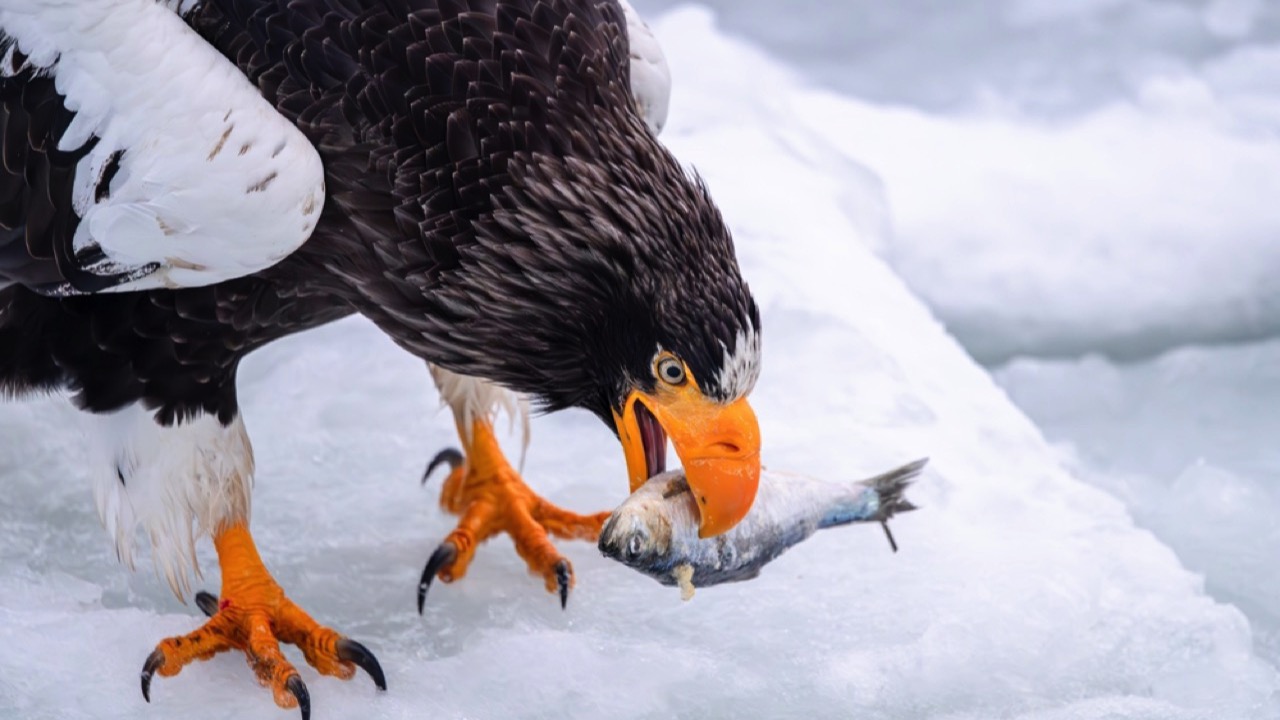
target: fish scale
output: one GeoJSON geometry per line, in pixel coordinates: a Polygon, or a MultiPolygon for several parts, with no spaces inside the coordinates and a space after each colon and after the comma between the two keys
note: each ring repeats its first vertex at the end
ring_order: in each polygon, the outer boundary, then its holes
{"type": "Polygon", "coordinates": [[[928,459],[921,459],[868,479],[851,483],[831,483],[791,473],[763,469],[756,501],[744,519],[728,532],[709,538],[699,538],[699,514],[682,469],[652,477],[615,510],[603,527],[598,546],[605,555],[668,585],[681,585],[688,600],[693,588],[753,579],[765,565],[820,530],[854,523],[881,522],[894,552],[897,548],[886,521],[895,514],[916,509],[902,494],[923,470],[928,459]]]}

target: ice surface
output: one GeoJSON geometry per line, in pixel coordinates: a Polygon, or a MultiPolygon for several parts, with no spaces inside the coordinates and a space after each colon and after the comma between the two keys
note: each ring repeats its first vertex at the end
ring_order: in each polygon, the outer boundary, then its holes
{"type": "MultiPolygon", "coordinates": [[[[927,453],[933,460],[911,498],[924,508],[896,521],[900,553],[891,556],[875,527],[826,532],[787,554],[751,583],[708,588],[687,604],[674,592],[601,557],[589,543],[562,543],[579,576],[567,613],[530,578],[505,539],[483,548],[465,581],[433,587],[423,619],[414,613],[414,590],[423,562],[452,524],[416,482],[426,457],[454,439],[449,417],[436,413],[425,369],[362,321],[347,321],[275,344],[248,359],[241,372],[241,400],[259,461],[253,525],[266,561],[295,599],[319,618],[366,642],[381,658],[392,691],[377,697],[366,679],[341,684],[303,668],[317,718],[691,717],[1250,718],[1277,716],[1280,675],[1253,654],[1250,629],[1242,613],[1205,595],[1202,582],[1148,532],[1137,528],[1118,500],[1071,477],[1040,434],[871,250],[883,246],[888,219],[880,186],[835,143],[847,128],[844,105],[828,116],[795,112],[817,100],[762,55],[716,34],[708,14],[687,9],[654,23],[677,75],[667,142],[704,174],[735,232],[744,268],[761,302],[766,329],[764,373],[755,394],[768,464],[835,479],[863,477],[927,453]]],[[[6,485],[0,508],[0,718],[281,718],[240,659],[229,654],[155,682],[149,708],[137,690],[140,665],[158,638],[194,629],[200,620],[147,571],[130,577],[116,562],[93,511],[72,410],[56,399],[0,405],[0,470],[6,485]]],[[[623,462],[609,431],[584,413],[564,413],[536,420],[526,471],[535,488],[574,509],[613,507],[625,493],[623,462]]],[[[204,587],[217,588],[216,564],[206,547],[204,587]]]]}
{"type": "Polygon", "coordinates": [[[1140,524],[1153,530],[1191,569],[1205,574],[1210,593],[1237,606],[1251,619],[1260,653],[1274,664],[1280,662],[1280,579],[1273,570],[1280,553],[1280,498],[1274,481],[1280,464],[1280,415],[1280,341],[1234,347],[1181,349],[1147,362],[1118,366],[1096,356],[1067,362],[1020,358],[996,372],[996,379],[1054,441],[1081,476],[1123,498],[1140,524]]]}
{"type": "Polygon", "coordinates": [[[1113,492],[1192,569],[1205,573],[1210,594],[1245,610],[1263,658],[1280,663],[1279,589],[1272,566],[1280,552],[1276,396],[1276,344],[1176,349],[1157,359],[1125,366],[1107,358],[1136,359],[1190,343],[1254,340],[1277,334],[1277,212],[1276,112],[1280,91],[1280,4],[1251,0],[1201,2],[996,0],[988,3],[872,2],[776,4],[763,0],[714,0],[725,28],[762,41],[813,77],[861,98],[798,104],[796,112],[834,128],[830,115],[845,117],[844,134],[833,139],[882,177],[897,237],[879,247],[977,357],[995,363],[1017,353],[1090,356],[1056,362],[1017,358],[995,378],[1049,435],[1081,478],[1113,492]]]}
{"type": "MultiPolygon", "coordinates": [[[[880,104],[913,106],[937,114],[975,109],[995,97],[1025,113],[1051,118],[1086,110],[1137,93],[1145,81],[1174,72],[1190,71],[1219,62],[1244,46],[1269,44],[1280,40],[1280,5],[1262,0],[994,0],[966,3],[931,0],[840,0],[788,0],[700,0],[715,10],[720,28],[756,41],[771,53],[803,69],[804,75],[839,91],[880,104]]],[[[685,4],[686,0],[633,0],[643,13],[685,4]]]]}
{"type": "Polygon", "coordinates": [[[883,255],[978,359],[993,363],[1021,353],[1064,356],[1099,350],[1124,358],[1148,356],[1184,343],[1252,340],[1280,334],[1280,288],[1273,280],[1280,266],[1280,149],[1280,4],[1258,0],[996,0],[980,3],[934,2],[714,0],[728,29],[758,38],[800,66],[807,81],[820,80],[858,99],[787,92],[790,113],[882,178],[895,229],[883,255]]]}
{"type": "Polygon", "coordinates": [[[906,108],[890,109],[832,96],[806,99],[797,112],[823,127],[831,142],[868,165],[884,182],[895,234],[884,255],[980,361],[997,361],[1015,354],[1068,355],[1099,349],[1120,358],[1142,357],[1188,342],[1221,342],[1264,338],[1280,332],[1280,287],[1273,281],[1280,264],[1280,203],[1280,143],[1268,131],[1243,129],[1203,84],[1186,78],[1153,81],[1141,103],[1117,103],[1080,117],[1050,123],[992,113],[957,118],[932,116],[906,108]]]}
{"type": "MultiPolygon", "coordinates": [[[[997,96],[1004,105],[1044,118],[1060,117],[1140,94],[1144,82],[1172,73],[1192,72],[1229,58],[1243,47],[1266,46],[1280,40],[1280,5],[1260,0],[1012,0],[987,0],[982,3],[942,3],[936,0],[842,0],[838,4],[828,0],[704,0],[699,3],[715,8],[720,28],[760,43],[771,53],[803,69],[805,76],[844,93],[884,105],[906,105],[940,114],[976,109],[997,96]]],[[[683,4],[685,0],[634,0],[643,13],[683,4]]]]}

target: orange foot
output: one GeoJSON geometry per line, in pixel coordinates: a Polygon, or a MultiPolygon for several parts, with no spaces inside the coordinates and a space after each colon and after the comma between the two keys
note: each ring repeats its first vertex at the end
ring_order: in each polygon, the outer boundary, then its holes
{"type": "Polygon", "coordinates": [[[261,684],[273,690],[275,702],[282,708],[300,707],[303,720],[310,720],[309,692],[295,668],[281,655],[279,641],[299,646],[308,662],[321,673],[349,680],[358,666],[366,670],[380,690],[386,690],[385,677],[375,657],[364,646],[318,624],[288,598],[263,565],[246,525],[236,524],[215,536],[215,543],[222,572],[222,600],[206,592],[197,594],[196,603],[211,619],[191,634],[162,640],[145,663],[141,677],[141,690],[148,703],[152,675],[174,676],[193,660],[207,660],[218,653],[233,649],[242,651],[261,684]]]}
{"type": "Polygon", "coordinates": [[[436,550],[425,567],[418,589],[418,609],[421,614],[432,579],[438,576],[443,582],[451,582],[464,576],[478,544],[504,531],[511,536],[518,554],[524,559],[533,575],[543,577],[548,592],[559,593],[562,608],[566,605],[570,588],[575,584],[572,566],[549,541],[548,534],[565,539],[596,540],[609,512],[581,515],[557,507],[534,493],[505,459],[488,421],[476,420],[469,438],[462,436],[468,448],[466,458],[457,450],[447,449],[438,454],[428,466],[423,482],[440,463],[447,463],[452,467],[441,493],[441,506],[462,519],[436,550]]]}

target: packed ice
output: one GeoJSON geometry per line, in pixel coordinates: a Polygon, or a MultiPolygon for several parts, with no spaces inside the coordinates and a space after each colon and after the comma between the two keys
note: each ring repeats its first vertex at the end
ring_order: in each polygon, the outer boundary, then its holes
{"type": "Polygon", "coordinates": [[[1280,663],[1280,582],[1272,568],[1280,552],[1280,499],[1275,480],[1280,463],[1280,450],[1273,439],[1280,435],[1280,419],[1274,410],[1280,403],[1280,342],[1274,340],[1239,346],[1181,348],[1151,360],[1118,366],[1097,355],[1073,361],[1019,358],[996,371],[997,380],[1055,442],[1065,462],[1083,478],[1123,499],[1136,519],[1174,549],[1187,567],[1204,575],[1212,596],[1241,608],[1252,622],[1257,653],[1274,665],[1280,663]]]}
{"type": "MultiPolygon", "coordinates": [[[[681,7],[651,21],[673,67],[674,91],[664,141],[705,178],[734,232],[744,271],[763,309],[765,366],[753,398],[762,425],[765,464],[841,482],[926,455],[932,460],[911,496],[920,509],[894,520],[900,553],[888,553],[878,528],[856,526],[817,534],[749,582],[703,589],[693,603],[601,556],[592,543],[561,543],[579,578],[565,612],[502,539],[483,547],[465,580],[433,587],[423,617],[413,607],[418,572],[453,523],[417,481],[427,457],[456,439],[422,365],[356,318],[285,340],[251,355],[240,371],[240,400],[258,460],[252,525],[269,568],[300,605],[377,652],[391,688],[380,696],[364,677],[339,683],[302,666],[317,718],[647,718],[651,717],[1280,718],[1274,637],[1254,632],[1274,593],[1260,579],[1276,532],[1262,521],[1278,499],[1255,479],[1276,466],[1269,456],[1252,468],[1210,451],[1213,436],[1235,443],[1220,421],[1255,422],[1260,443],[1271,418],[1159,393],[1159,379],[1200,357],[1193,352],[1129,367],[1103,359],[1014,361],[996,376],[1059,444],[1051,444],[947,329],[984,360],[1097,347],[1109,357],[1152,352],[1230,323],[1243,336],[1273,320],[1259,274],[1274,257],[1261,240],[1279,219],[1262,201],[1275,159],[1265,102],[1235,102],[1152,71],[1135,80],[1153,95],[1102,100],[1055,121],[1052,101],[1022,109],[812,86],[805,75],[719,28],[708,10],[681,7]],[[1060,378],[1120,399],[1114,424],[1096,429],[1103,451],[1073,432],[1094,422],[1087,396],[1050,392],[1060,378]],[[1125,413],[1156,412],[1206,412],[1183,436],[1129,429],[1125,413]],[[1232,566],[1218,564],[1213,548],[1257,532],[1272,542],[1232,566]],[[1123,266],[1139,246],[1165,248],[1169,260],[1135,283],[1123,266]],[[1238,265],[1216,264],[1194,230],[1213,232],[1238,265]],[[1028,310],[1043,306],[1051,319],[1044,339],[1028,310]],[[1148,465],[1154,439],[1180,446],[1148,465]],[[1164,473],[1175,492],[1147,487],[1164,473]],[[1216,164],[1222,154],[1240,161],[1228,172],[1216,164]],[[1252,136],[1233,121],[1254,118],[1252,136]],[[1108,313],[1111,297],[1133,301],[1108,313]]],[[[59,397],[0,404],[0,718],[284,718],[240,658],[227,654],[154,682],[150,706],[138,693],[138,670],[158,639],[193,629],[203,620],[146,569],[131,575],[118,563],[93,509],[78,413],[59,397]]],[[[627,493],[622,456],[609,430],[584,412],[536,418],[524,473],[536,491],[581,512],[615,507],[627,493]]],[[[1245,2],[1091,1],[1068,13],[1054,2],[1008,2],[1050,39],[1068,48],[1082,19],[1130,7],[1168,19],[1171,37],[1188,11],[1205,25],[1212,49],[1275,22],[1269,5],[1245,2]]],[[[1204,86],[1259,99],[1270,54],[1258,53],[1204,86]]],[[[217,590],[217,565],[205,541],[197,586],[217,590]]],[[[1266,345],[1236,363],[1264,363],[1280,351],[1266,345]]],[[[882,23],[908,22],[899,10],[883,9],[882,23]]],[[[981,25],[988,10],[950,15],[981,25]]],[[[1222,63],[1245,50],[1205,53],[1222,63]]]]}
{"type": "Polygon", "coordinates": [[[1249,0],[1101,0],[1086,2],[1007,0],[979,3],[806,1],[760,20],[764,2],[717,1],[730,26],[750,31],[804,67],[805,75],[857,96],[791,95],[795,119],[860,161],[883,180],[894,230],[882,254],[978,359],[993,363],[1020,353],[1067,356],[1100,349],[1118,358],[1144,357],[1184,343],[1255,340],[1280,333],[1280,289],[1272,280],[1280,263],[1280,171],[1280,5],[1249,0]]]}
{"type": "Polygon", "coordinates": [[[1280,635],[1270,563],[1280,549],[1274,527],[1280,459],[1275,450],[1277,291],[1272,280],[1280,266],[1276,204],[1280,118],[1280,6],[1255,0],[1054,2],[1003,0],[980,4],[799,2],[795,13],[767,13],[766,4],[712,0],[726,28],[750,35],[803,69],[804,75],[852,97],[807,98],[795,105],[798,117],[821,119],[813,128],[854,156],[883,184],[892,230],[878,250],[976,358],[996,367],[995,378],[1055,443],[1061,457],[1080,477],[1115,494],[1192,569],[1205,575],[1211,596],[1241,608],[1252,622],[1256,651],[1274,665],[1280,658],[1280,635]]]}

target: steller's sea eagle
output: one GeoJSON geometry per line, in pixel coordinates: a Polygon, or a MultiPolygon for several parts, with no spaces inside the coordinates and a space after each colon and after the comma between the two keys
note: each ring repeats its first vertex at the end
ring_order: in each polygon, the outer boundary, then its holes
{"type": "Polygon", "coordinates": [[[759,313],[738,268],[730,235],[706,188],[679,165],[645,123],[665,116],[664,71],[651,38],[624,0],[0,0],[0,394],[66,390],[95,418],[106,452],[91,465],[99,513],[127,562],[139,527],[152,543],[158,568],[181,598],[188,593],[195,539],[211,534],[222,572],[221,598],[200,597],[210,620],[192,634],[162,640],[143,666],[142,686],[220,651],[241,650],[279,705],[309,711],[308,691],[277,645],[291,642],[323,674],[349,678],[360,664],[385,688],[379,665],[366,648],[317,623],[290,601],[264,567],[248,529],[253,456],[237,407],[236,370],[244,355],[276,339],[357,312],[372,320],[400,346],[426,361],[456,419],[465,454],[446,482],[442,503],[462,518],[430,562],[424,581],[462,577],[479,541],[505,531],[532,570],[564,601],[573,573],[547,536],[595,538],[604,516],[569,514],[532,493],[505,459],[491,431],[496,409],[521,392],[546,410],[586,407],[616,431],[623,447],[632,489],[664,469],[667,437],[683,462],[708,537],[732,528],[753,503],[760,470],[758,424],[747,400],[759,370],[759,313]]]}

